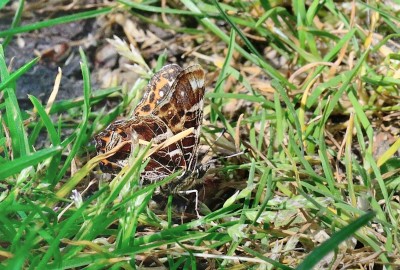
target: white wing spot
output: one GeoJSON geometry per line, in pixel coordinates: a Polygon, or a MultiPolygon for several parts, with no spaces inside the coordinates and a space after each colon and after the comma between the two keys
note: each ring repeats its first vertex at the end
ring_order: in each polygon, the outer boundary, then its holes
{"type": "Polygon", "coordinates": [[[170,157],[174,157],[176,155],[182,155],[182,151],[179,147],[178,149],[176,149],[170,152],[168,152],[168,154],[170,157]]]}
{"type": "Polygon", "coordinates": [[[195,90],[198,88],[198,84],[196,79],[192,78],[189,80],[189,81],[192,89],[195,90]]]}
{"type": "Polygon", "coordinates": [[[159,91],[159,96],[162,97],[164,96],[164,92],[163,91],[159,91]]]}

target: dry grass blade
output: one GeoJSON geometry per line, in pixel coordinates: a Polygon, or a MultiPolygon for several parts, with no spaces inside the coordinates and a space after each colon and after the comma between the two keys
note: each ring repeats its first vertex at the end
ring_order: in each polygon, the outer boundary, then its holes
{"type": "MultiPolygon", "coordinates": [[[[148,153],[145,155],[145,159],[146,158],[150,156],[154,153],[163,148],[168,147],[168,146],[181,140],[190,134],[194,132],[194,128],[190,128],[188,129],[183,131],[167,139],[162,143],[157,145],[150,149],[148,153]]],[[[142,141],[143,144],[147,146],[148,142],[142,141]]]]}

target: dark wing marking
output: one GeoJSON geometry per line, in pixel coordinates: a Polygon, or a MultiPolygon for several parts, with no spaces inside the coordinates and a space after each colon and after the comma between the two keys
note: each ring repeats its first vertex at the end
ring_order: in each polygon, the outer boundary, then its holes
{"type": "Polygon", "coordinates": [[[171,90],[172,85],[178,75],[182,70],[182,68],[175,64],[165,66],[156,73],[154,75],[151,79],[148,84],[141,100],[137,106],[134,111],[134,115],[149,115],[153,110],[168,94],[171,90]]]}
{"type": "Polygon", "coordinates": [[[197,161],[197,150],[199,142],[200,132],[203,114],[203,109],[204,103],[203,99],[204,95],[204,80],[205,74],[200,65],[194,65],[182,71],[175,80],[168,95],[153,109],[153,114],[161,119],[169,128],[175,134],[190,128],[194,127],[194,133],[187,136],[179,142],[187,165],[186,171],[193,171],[197,161]]]}
{"type": "MultiPolygon", "coordinates": [[[[96,136],[96,147],[99,154],[109,151],[121,142],[130,140],[134,137],[145,141],[151,141],[156,144],[160,144],[173,135],[169,128],[159,119],[151,115],[147,116],[135,117],[132,120],[116,122],[107,127],[107,129],[96,136]]],[[[162,179],[178,170],[186,169],[186,164],[181,149],[177,142],[159,150],[150,156],[150,160],[141,176],[143,184],[148,184],[158,180],[162,179]]],[[[113,155],[100,162],[101,169],[105,172],[116,173],[122,169],[127,163],[132,147],[131,143],[127,143],[123,148],[113,155]]]]}

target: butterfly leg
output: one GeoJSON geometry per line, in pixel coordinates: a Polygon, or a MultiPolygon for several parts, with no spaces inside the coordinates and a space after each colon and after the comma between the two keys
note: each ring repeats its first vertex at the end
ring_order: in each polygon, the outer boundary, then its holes
{"type": "Polygon", "coordinates": [[[195,201],[195,210],[198,218],[200,219],[201,217],[198,211],[198,201],[199,203],[198,195],[198,191],[195,189],[192,190],[180,191],[177,193],[184,194],[188,194],[195,193],[196,198],[195,201]]]}

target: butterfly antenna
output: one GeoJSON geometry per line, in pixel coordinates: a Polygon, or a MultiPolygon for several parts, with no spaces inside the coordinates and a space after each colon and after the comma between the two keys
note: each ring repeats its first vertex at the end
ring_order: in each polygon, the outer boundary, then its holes
{"type": "Polygon", "coordinates": [[[215,145],[218,140],[222,138],[221,137],[225,134],[225,132],[228,130],[224,127],[221,132],[218,136],[214,141],[212,144],[209,144],[209,148],[208,149],[204,155],[205,158],[207,155],[215,145]]]}
{"type": "MultiPolygon", "coordinates": [[[[243,150],[245,151],[238,152],[231,155],[221,157],[213,159],[211,159],[205,162],[202,162],[197,166],[197,175],[201,177],[200,178],[205,175],[205,174],[211,167],[211,166],[219,160],[225,159],[241,155],[246,153],[247,151],[248,150],[243,150]]],[[[223,129],[216,139],[215,140],[209,147],[202,160],[203,161],[207,156],[207,155],[210,151],[215,145],[218,140],[224,135],[227,130],[228,129],[224,128],[223,129]]]]}

